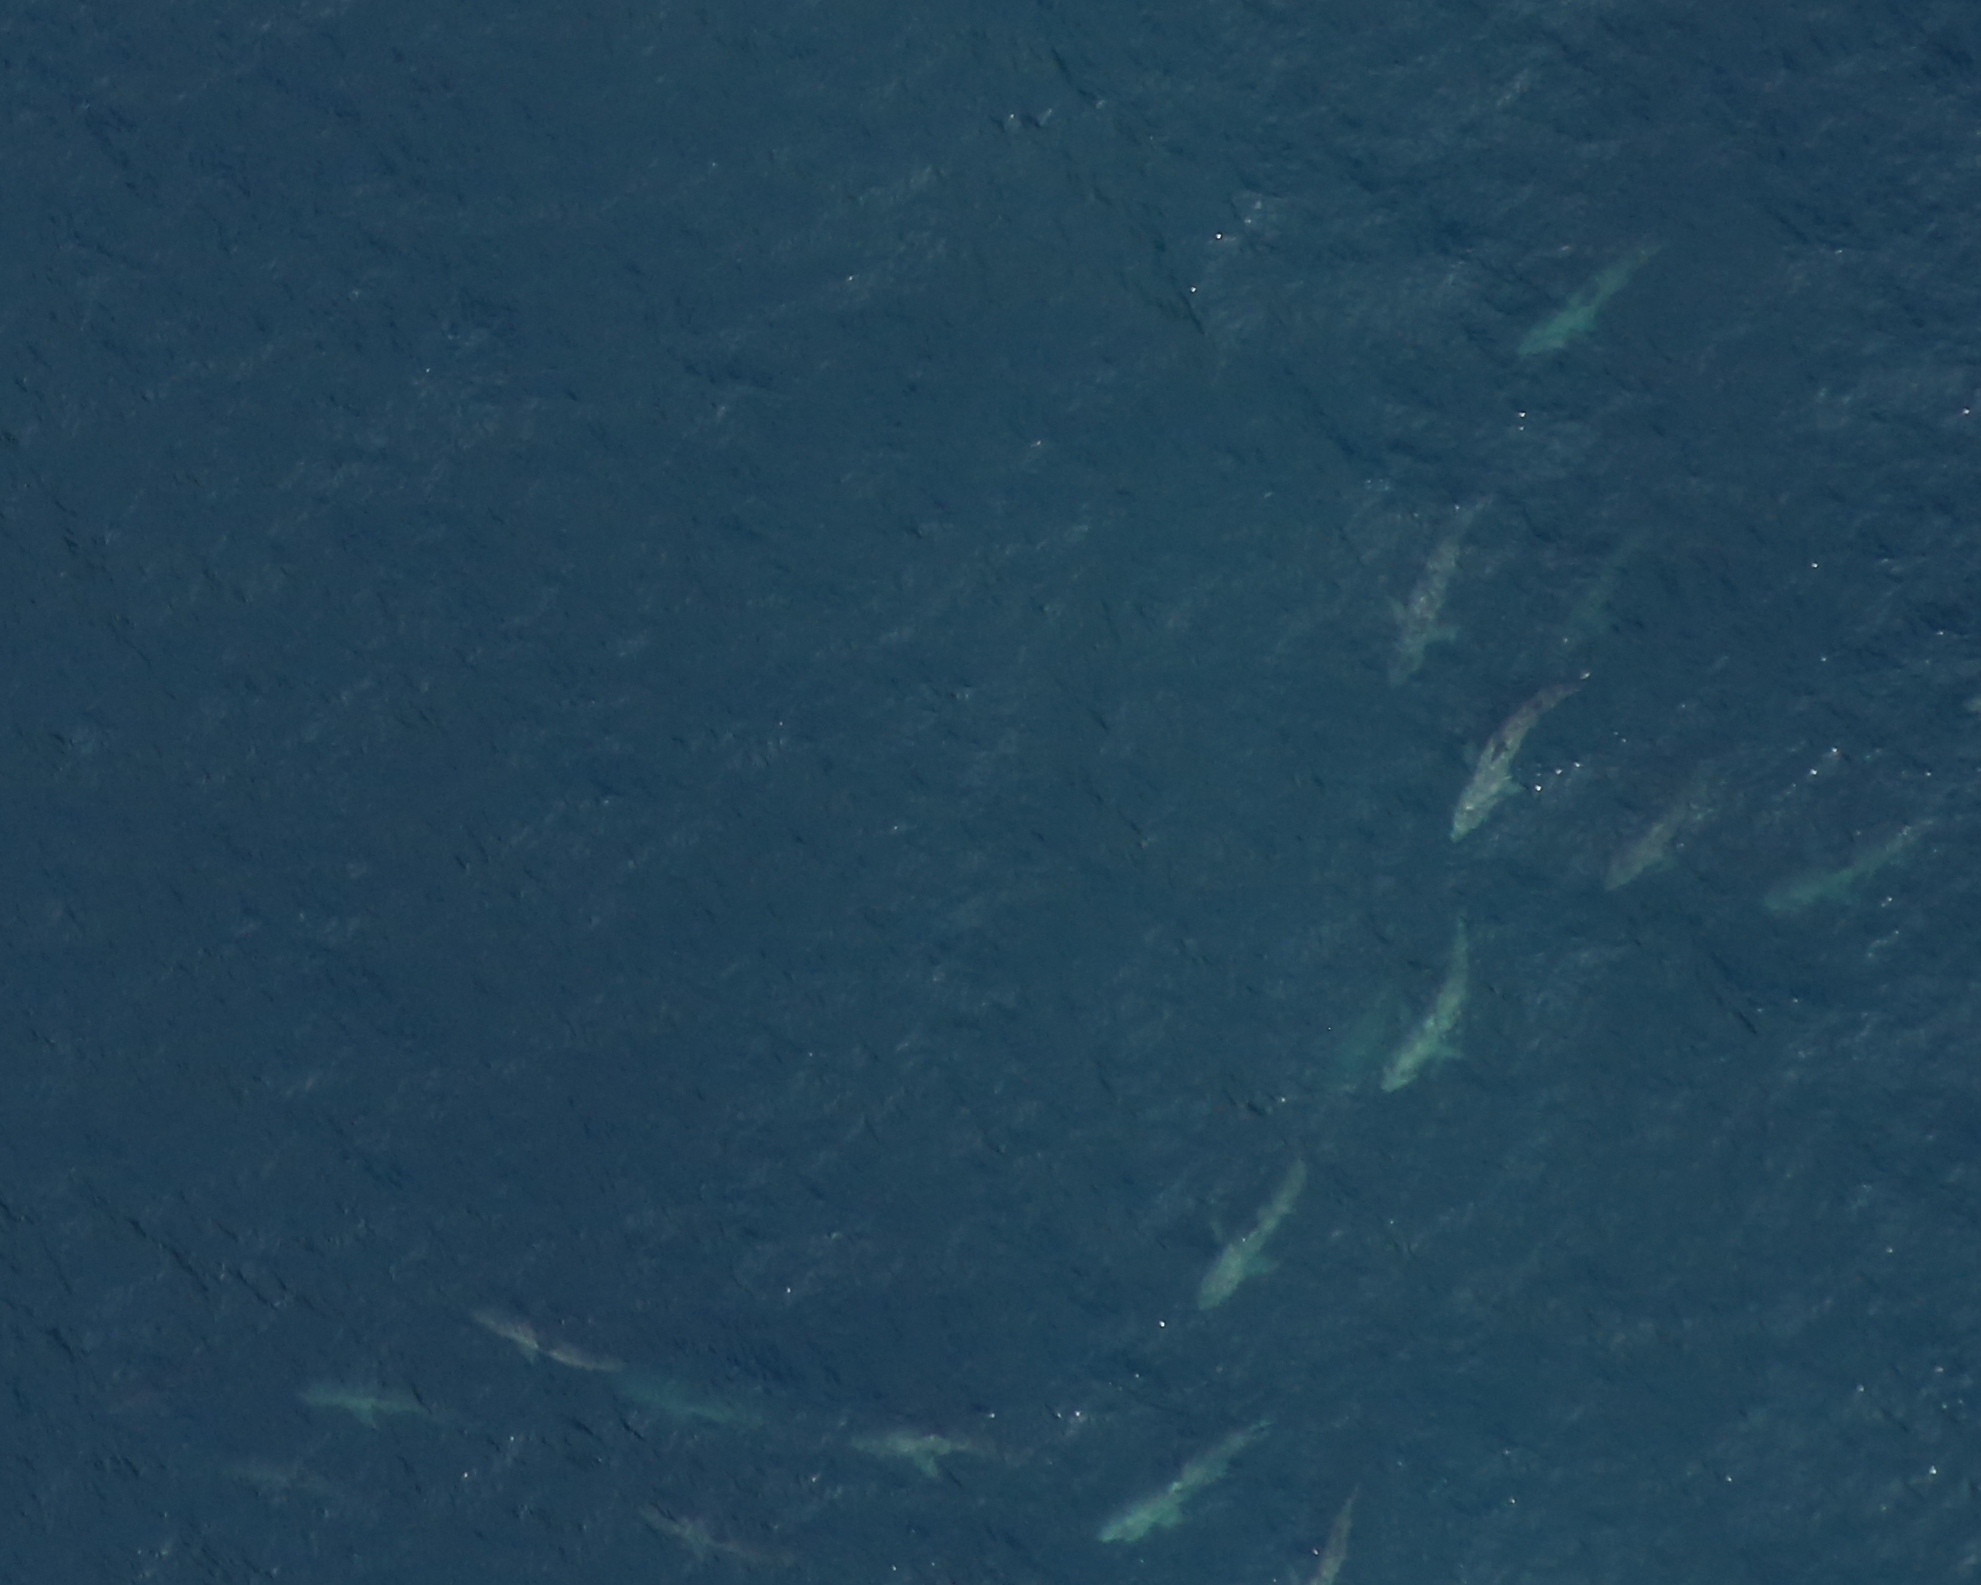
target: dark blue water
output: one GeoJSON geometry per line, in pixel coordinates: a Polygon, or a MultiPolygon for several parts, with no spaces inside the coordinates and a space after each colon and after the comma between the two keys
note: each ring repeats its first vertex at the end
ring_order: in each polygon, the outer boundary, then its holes
{"type": "Polygon", "coordinates": [[[1345,1582],[1963,1579],[1974,1567],[1981,1192],[1974,863],[1981,704],[1981,26],[1967,6],[1600,4],[1168,8],[293,4],[29,9],[3,27],[0,490],[4,987],[0,1005],[0,1554],[9,1580],[412,1581],[1304,1582],[1341,1501],[1361,1490],[1345,1582]],[[1108,1546],[1099,1525],[1238,1427],[1272,1422],[1173,1529],[1108,1546]],[[1524,700],[1576,680],[1515,756],[1514,789],[1462,843],[1448,830],[1478,750],[1524,700]],[[1438,997],[1461,918],[1470,942],[1458,1057],[1389,1092],[1381,1072],[1438,997]],[[1207,1314],[1197,1284],[1298,1159],[1310,1176],[1259,1274],[1207,1314]],[[1469,510],[1434,641],[1398,683],[1399,611],[1469,510]],[[1521,340],[1641,253],[1576,334],[1531,357],[1521,340]],[[900,1430],[964,1443],[925,1472],[859,1444],[900,1430]],[[1670,840],[1623,885],[1618,857],[1667,816],[1670,840]]]}

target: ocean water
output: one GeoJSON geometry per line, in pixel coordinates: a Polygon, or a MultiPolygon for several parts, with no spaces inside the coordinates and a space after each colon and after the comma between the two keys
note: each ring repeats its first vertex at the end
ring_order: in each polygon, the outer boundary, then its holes
{"type": "Polygon", "coordinates": [[[1341,1505],[1358,1492],[1343,1582],[1966,1579],[1974,1570],[1978,1081],[1974,787],[1981,742],[1979,23],[1968,8],[1627,3],[1152,8],[289,4],[132,11],[45,4],[7,23],[0,583],[6,705],[0,1335],[9,1416],[0,1517],[9,1580],[773,1580],[1305,1585],[1341,1505]],[[1104,1543],[1102,1525],[1247,1427],[1258,1430],[1168,1529],[1104,1543]],[[1205,1271],[1250,1230],[1260,1261],[1224,1303],[1199,1308],[1205,1271]],[[1460,794],[1498,756],[1505,792],[1455,841],[1460,794]],[[1438,1054],[1403,1084],[1395,1062],[1443,1008],[1438,1054]],[[1268,1234],[1256,1220],[1297,1161],[1306,1186],[1268,1234]]]}

